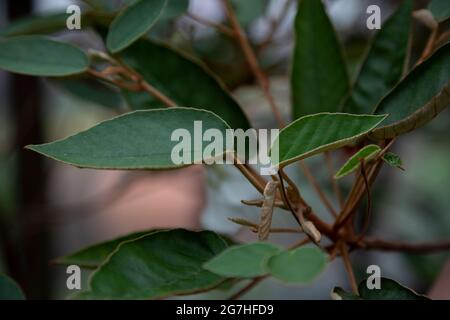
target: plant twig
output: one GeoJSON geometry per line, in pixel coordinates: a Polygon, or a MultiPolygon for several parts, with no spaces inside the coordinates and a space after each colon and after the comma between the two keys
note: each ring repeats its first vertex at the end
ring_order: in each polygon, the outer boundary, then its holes
{"type": "Polygon", "coordinates": [[[358,235],[358,239],[362,239],[367,231],[369,227],[370,222],[371,210],[372,203],[371,198],[371,194],[370,187],[367,176],[365,166],[365,160],[361,158],[360,162],[361,170],[361,175],[362,175],[366,191],[367,197],[367,209],[363,224],[362,229],[359,236],[358,235]]]}
{"type": "Polygon", "coordinates": [[[421,243],[416,244],[390,241],[374,238],[365,238],[356,246],[368,250],[395,251],[413,253],[430,253],[442,251],[450,251],[450,239],[445,240],[437,242],[421,243]]]}
{"type": "Polygon", "coordinates": [[[346,245],[343,241],[339,243],[340,247],[340,250],[346,270],[347,271],[353,294],[358,294],[358,289],[356,280],[351,263],[346,245]]]}
{"type": "MultiPolygon", "coordinates": [[[[331,154],[327,150],[324,154],[326,164],[328,169],[333,190],[338,201],[341,210],[343,206],[343,200],[341,192],[339,187],[338,182],[334,177],[334,171],[331,154]]],[[[335,217],[337,216],[336,214],[335,217]]]]}
{"type": "Polygon", "coordinates": [[[337,217],[337,213],[328,199],[317,181],[314,176],[310,171],[308,167],[304,162],[305,161],[301,160],[300,159],[299,164],[305,175],[305,176],[311,185],[318,195],[322,202],[328,210],[333,217],[337,217]]]}
{"type": "Polygon", "coordinates": [[[245,294],[253,288],[263,280],[267,278],[269,276],[263,276],[255,278],[251,281],[251,282],[234,294],[229,297],[228,300],[236,300],[240,298],[241,296],[245,294]]]}
{"type": "Polygon", "coordinates": [[[237,18],[235,13],[229,0],[222,0],[226,11],[227,16],[234,31],[237,39],[247,61],[254,75],[258,81],[278,123],[279,127],[284,127],[284,121],[280,113],[273,97],[270,91],[270,87],[269,82],[267,77],[263,71],[260,67],[256,56],[237,18]]]}
{"type": "Polygon", "coordinates": [[[228,27],[221,24],[207,19],[197,15],[190,12],[189,11],[186,16],[197,22],[206,26],[211,27],[215,29],[221,33],[232,38],[236,37],[235,36],[235,32],[231,29],[228,27]]]}
{"type": "Polygon", "coordinates": [[[286,0],[284,4],[278,17],[275,19],[271,21],[271,28],[267,36],[258,46],[259,49],[263,49],[269,45],[273,40],[276,33],[277,32],[280,25],[284,20],[293,2],[293,0],[286,0]]]}
{"type": "Polygon", "coordinates": [[[434,44],[437,39],[438,33],[438,26],[433,29],[432,30],[425,48],[416,64],[416,66],[420,64],[428,58],[428,57],[432,52],[434,48],[434,44]]]}

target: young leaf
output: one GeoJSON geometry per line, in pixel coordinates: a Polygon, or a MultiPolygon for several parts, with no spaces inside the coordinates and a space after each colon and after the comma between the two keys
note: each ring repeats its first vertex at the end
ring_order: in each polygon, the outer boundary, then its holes
{"type": "MultiPolygon", "coordinates": [[[[53,13],[55,14],[39,15],[30,16],[23,18],[21,18],[11,22],[10,24],[0,30],[0,36],[8,37],[13,36],[24,35],[39,34],[52,33],[66,28],[66,21],[68,17],[67,13],[53,13]]],[[[83,19],[83,26],[86,26],[87,21],[83,19]]]]}
{"type": "Polygon", "coordinates": [[[385,278],[381,278],[381,287],[379,290],[375,289],[368,289],[366,284],[366,280],[361,282],[358,288],[359,293],[362,299],[369,300],[429,300],[429,298],[418,294],[411,289],[406,287],[391,279],[385,278]]]}
{"type": "Polygon", "coordinates": [[[441,22],[449,18],[450,16],[450,2],[447,0],[433,0],[429,3],[428,8],[428,10],[432,13],[434,18],[439,22],[441,22]]]}
{"type": "Polygon", "coordinates": [[[110,52],[115,53],[122,50],[130,45],[151,29],[161,15],[165,7],[167,0],[138,0],[123,10],[113,21],[110,27],[107,37],[107,47],[110,52]]]}
{"type": "Polygon", "coordinates": [[[5,275],[0,274],[0,300],[25,300],[25,297],[21,289],[15,281],[5,275]]]}
{"type": "Polygon", "coordinates": [[[285,166],[291,163],[314,155],[329,150],[336,149],[353,142],[368,133],[384,120],[387,116],[355,115],[340,113],[319,113],[321,114],[310,115],[302,117],[293,122],[281,130],[277,138],[279,147],[278,158],[277,162],[275,151],[271,150],[272,165],[276,165],[285,166]]]}
{"type": "Polygon", "coordinates": [[[155,231],[139,232],[134,233],[111,240],[99,243],[88,247],[66,256],[58,258],[54,262],[58,264],[62,264],[69,265],[74,264],[84,268],[95,268],[99,267],[116,248],[123,242],[139,238],[159,231],[155,231]]]}
{"type": "Polygon", "coordinates": [[[270,257],[280,252],[282,249],[269,243],[259,242],[248,244],[233,246],[224,251],[220,254],[204,264],[204,268],[216,274],[226,277],[248,278],[261,276],[267,273],[266,264],[270,257]]]}
{"type": "Polygon", "coordinates": [[[382,100],[376,109],[375,114],[389,114],[382,127],[378,128],[371,133],[371,137],[378,140],[390,138],[409,132],[426,124],[444,109],[450,105],[450,43],[447,43],[439,49],[427,60],[419,65],[382,100]]]}
{"type": "Polygon", "coordinates": [[[181,158],[186,156],[192,161],[183,165],[202,162],[203,149],[196,149],[192,139],[196,138],[194,121],[201,121],[202,128],[199,130],[218,129],[226,137],[225,129],[229,128],[225,122],[211,112],[190,108],[165,108],[167,109],[146,110],[132,112],[103,122],[89,129],[62,140],[46,144],[26,146],[27,148],[59,161],[79,167],[101,169],[165,169],[180,168],[183,164],[175,164],[171,157],[175,146],[182,144],[190,144],[181,150],[186,154],[182,154],[181,158]],[[172,141],[172,135],[177,129],[183,141],[179,142],[178,137],[172,141]]]}
{"type": "Polygon", "coordinates": [[[88,68],[89,62],[87,56],[80,49],[68,44],[52,40],[39,36],[21,36],[21,37],[2,39],[0,41],[0,68],[11,72],[39,76],[65,76],[84,72],[88,68]]]}
{"type": "Polygon", "coordinates": [[[334,177],[335,179],[339,179],[357,170],[360,166],[360,160],[363,159],[365,161],[369,160],[378,153],[382,149],[377,145],[372,144],[364,147],[354,154],[339,170],[334,177]]]}
{"type": "MultiPolygon", "coordinates": [[[[123,61],[142,75],[144,79],[173,100],[179,105],[187,107],[200,108],[212,111],[229,124],[234,129],[241,128],[245,130],[249,128],[249,123],[241,108],[218,79],[211,74],[203,65],[197,63],[180,52],[158,43],[145,40],[141,40],[120,54],[123,61]]],[[[140,93],[126,92],[125,97],[133,109],[157,107],[162,107],[161,103],[152,98],[148,93],[140,93]]]]}
{"type": "Polygon", "coordinates": [[[401,158],[396,154],[391,152],[388,152],[383,156],[383,160],[388,164],[391,166],[404,170],[402,166],[403,165],[402,162],[401,158]]]}
{"type": "Polygon", "coordinates": [[[158,232],[122,243],[119,247],[109,258],[92,276],[90,280],[87,298],[117,299],[152,299],[165,297],[173,295],[192,293],[213,288],[223,282],[225,279],[202,268],[203,264],[227,248],[226,242],[218,235],[210,231],[194,232],[179,229],[175,230],[158,232]]]}
{"type": "Polygon", "coordinates": [[[318,274],[322,272],[326,265],[327,257],[321,250],[315,247],[306,247],[282,252],[269,259],[268,266],[271,275],[276,278],[285,282],[292,283],[310,283],[318,274]]]}
{"type": "Polygon", "coordinates": [[[61,79],[56,82],[61,88],[74,96],[88,102],[91,102],[109,109],[118,110],[123,106],[124,102],[120,92],[113,87],[103,82],[90,78],[77,78],[61,79]]]}
{"type": "Polygon", "coordinates": [[[305,115],[323,112],[334,112],[339,110],[343,99],[349,92],[349,81],[345,63],[340,45],[331,23],[325,11],[322,1],[312,0],[300,0],[298,7],[298,12],[295,21],[295,45],[293,55],[293,65],[291,75],[294,119],[305,115]]]}
{"type": "Polygon", "coordinates": [[[394,86],[401,78],[403,74],[408,55],[409,43],[409,37],[411,26],[412,1],[406,0],[396,13],[389,18],[375,37],[367,56],[362,66],[350,97],[344,105],[343,111],[356,114],[368,114],[372,113],[375,107],[386,93],[391,90],[394,86]]]}

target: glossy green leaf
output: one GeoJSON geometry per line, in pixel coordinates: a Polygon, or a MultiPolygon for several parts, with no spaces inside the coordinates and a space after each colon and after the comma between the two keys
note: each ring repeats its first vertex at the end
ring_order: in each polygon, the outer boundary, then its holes
{"type": "Polygon", "coordinates": [[[261,242],[257,242],[248,244],[233,246],[224,251],[219,255],[204,264],[204,268],[214,273],[225,277],[248,278],[261,276],[267,273],[267,269],[266,265],[270,257],[280,252],[282,249],[269,243],[261,242]]]}
{"type": "Polygon", "coordinates": [[[90,78],[72,78],[68,79],[62,79],[55,82],[63,89],[74,96],[88,102],[91,102],[104,107],[115,110],[119,110],[124,104],[123,97],[117,89],[103,82],[90,78]]]}
{"type": "Polygon", "coordinates": [[[89,62],[87,56],[79,49],[69,44],[48,39],[44,37],[36,36],[23,36],[14,38],[0,39],[0,68],[11,72],[39,76],[65,76],[84,72],[88,68],[89,62]]]}
{"type": "Polygon", "coordinates": [[[450,43],[447,43],[436,51],[430,58],[419,65],[382,100],[376,109],[375,114],[389,114],[389,117],[383,122],[383,126],[373,131],[371,137],[375,139],[383,139],[392,138],[416,129],[426,124],[436,116],[443,110],[450,105],[450,43]]]}
{"type": "Polygon", "coordinates": [[[428,8],[428,10],[432,13],[434,18],[439,22],[441,22],[449,18],[450,16],[450,2],[447,0],[433,0],[429,3],[428,8]]]}
{"type": "Polygon", "coordinates": [[[225,279],[206,270],[201,265],[227,248],[226,242],[218,235],[210,231],[196,232],[181,230],[172,230],[159,232],[123,243],[119,247],[101,267],[92,275],[89,285],[89,290],[84,298],[123,299],[154,299],[179,294],[185,294],[210,289],[222,283],[225,279]]]}
{"type": "Polygon", "coordinates": [[[371,114],[382,98],[396,85],[403,75],[407,61],[409,45],[409,37],[411,26],[412,1],[406,0],[398,11],[391,16],[382,27],[375,37],[365,60],[362,66],[352,91],[351,95],[344,105],[343,111],[356,114],[371,114]]]}
{"type": "Polygon", "coordinates": [[[372,130],[384,120],[387,116],[355,115],[340,113],[319,113],[321,114],[310,115],[302,117],[293,122],[281,130],[278,138],[278,160],[277,162],[275,150],[271,150],[271,157],[273,165],[285,166],[291,163],[314,155],[329,150],[336,149],[349,144],[360,138],[372,130]]]}
{"type": "Polygon", "coordinates": [[[268,268],[272,276],[285,282],[292,283],[309,283],[323,271],[327,262],[327,256],[319,249],[315,247],[303,247],[279,253],[271,258],[268,263],[268,268]]]}
{"type": "MultiPolygon", "coordinates": [[[[143,76],[145,80],[169,97],[179,105],[187,107],[199,108],[212,111],[224,120],[234,129],[240,128],[245,129],[249,128],[249,123],[241,108],[225,88],[221,82],[201,65],[180,52],[158,43],[145,40],[141,40],[121,53],[121,57],[124,62],[143,76]]],[[[126,92],[126,97],[131,109],[144,109],[164,106],[146,93],[126,92]]]]}
{"type": "Polygon", "coordinates": [[[363,159],[365,161],[369,160],[375,156],[381,149],[378,145],[371,144],[364,147],[354,154],[349,159],[338,171],[333,178],[337,179],[341,178],[357,170],[360,166],[360,160],[363,159]]]}
{"type": "Polygon", "coordinates": [[[359,293],[362,299],[369,300],[430,300],[426,297],[418,294],[411,289],[404,286],[393,280],[386,278],[381,278],[381,287],[379,290],[375,289],[368,289],[366,284],[366,280],[362,281],[358,288],[359,293]]]}
{"type": "Polygon", "coordinates": [[[95,268],[99,267],[116,248],[123,242],[139,238],[145,235],[148,235],[159,231],[149,231],[145,232],[138,232],[134,233],[111,240],[102,242],[85,248],[74,253],[57,259],[54,262],[58,264],[64,264],[69,265],[74,264],[84,268],[95,268]]]}
{"type": "MultiPolygon", "coordinates": [[[[55,14],[40,15],[36,15],[18,19],[12,22],[8,25],[0,30],[0,36],[5,36],[5,37],[22,35],[41,34],[52,33],[61,30],[66,30],[66,21],[69,15],[65,13],[53,13],[55,14]]],[[[83,26],[85,26],[87,21],[83,20],[83,26]]]]}
{"type": "Polygon", "coordinates": [[[332,298],[336,300],[407,300],[430,300],[427,297],[416,293],[416,292],[411,289],[406,287],[391,279],[381,277],[380,282],[380,289],[369,289],[367,286],[367,279],[363,280],[358,286],[359,296],[347,292],[339,287],[335,287],[332,292],[332,298]]]}
{"type": "Polygon", "coordinates": [[[115,53],[122,50],[130,45],[150,30],[150,29],[156,22],[161,15],[165,7],[167,0],[139,0],[127,7],[113,20],[108,33],[106,42],[108,50],[113,53],[115,53]]]}
{"type": "Polygon", "coordinates": [[[21,289],[15,281],[5,275],[0,274],[0,300],[22,300],[26,299],[21,289]]]}
{"type": "Polygon", "coordinates": [[[402,162],[401,158],[396,154],[391,152],[388,152],[383,156],[383,160],[388,164],[391,166],[404,170],[402,166],[403,165],[402,162]]]}
{"type": "Polygon", "coordinates": [[[291,73],[293,108],[294,117],[298,118],[305,115],[323,112],[331,112],[338,111],[344,98],[349,95],[349,81],[345,63],[340,45],[331,23],[325,11],[322,1],[312,0],[301,0],[299,3],[297,16],[295,20],[295,45],[293,55],[293,65],[291,73]]]}
{"type": "Polygon", "coordinates": [[[229,128],[225,122],[211,112],[189,108],[165,108],[167,109],[144,110],[132,112],[103,122],[89,129],[62,140],[46,144],[26,146],[27,148],[59,161],[79,167],[101,169],[170,169],[182,166],[173,162],[171,156],[173,149],[183,141],[191,144],[187,151],[192,163],[197,162],[201,163],[203,150],[208,144],[203,144],[203,149],[196,149],[195,142],[194,121],[202,121],[202,130],[217,129],[225,136],[225,130],[229,128]],[[171,141],[172,133],[178,129],[190,134],[190,137],[177,138],[171,141]]]}
{"type": "Polygon", "coordinates": [[[236,13],[237,18],[241,25],[245,27],[249,25],[252,22],[259,17],[264,16],[269,2],[269,0],[244,0],[246,1],[238,0],[231,0],[236,13]]]}

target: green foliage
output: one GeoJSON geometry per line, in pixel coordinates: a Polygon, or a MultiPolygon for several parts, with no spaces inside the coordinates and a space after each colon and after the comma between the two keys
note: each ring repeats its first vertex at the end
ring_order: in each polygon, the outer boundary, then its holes
{"type": "MultiPolygon", "coordinates": [[[[191,134],[190,138],[194,139],[194,121],[202,121],[203,130],[214,128],[220,130],[224,136],[228,125],[211,112],[189,108],[172,108],[168,109],[145,110],[132,112],[103,122],[85,131],[62,140],[46,144],[26,146],[27,148],[42,154],[53,159],[79,167],[103,169],[171,169],[183,166],[174,164],[171,157],[174,147],[180,142],[171,140],[172,133],[178,129],[185,129],[191,134]]],[[[189,155],[192,163],[196,163],[202,159],[203,151],[192,148],[189,155]]]]}
{"type": "Polygon", "coordinates": [[[127,7],[115,18],[110,27],[107,37],[107,47],[110,52],[115,53],[122,50],[130,45],[151,29],[161,15],[166,5],[167,0],[139,0],[127,7]]]}
{"type": "Polygon", "coordinates": [[[70,265],[74,264],[84,268],[97,268],[107,259],[109,255],[114,252],[121,243],[139,238],[145,235],[148,235],[154,232],[159,232],[157,231],[151,231],[147,232],[138,232],[134,233],[111,240],[99,243],[80,250],[72,254],[57,259],[53,262],[60,264],[70,265]]]}
{"type": "Polygon", "coordinates": [[[17,73],[40,76],[66,76],[84,72],[88,67],[88,58],[80,49],[68,44],[52,40],[39,36],[21,36],[21,37],[2,39],[0,41],[0,68],[9,71],[17,73]]]}
{"type": "Polygon", "coordinates": [[[419,65],[383,99],[376,109],[375,114],[389,114],[389,117],[383,122],[383,126],[373,131],[372,137],[378,139],[392,138],[409,132],[426,124],[450,104],[450,83],[448,70],[450,70],[450,42],[438,49],[428,60],[419,65]]]}
{"type": "Polygon", "coordinates": [[[322,112],[339,112],[342,101],[349,93],[349,81],[346,66],[337,37],[321,1],[311,0],[300,0],[294,27],[295,31],[295,46],[293,54],[293,64],[291,74],[293,105],[293,115],[295,119],[302,116],[322,112]]]}
{"type": "Polygon", "coordinates": [[[268,263],[268,268],[272,276],[287,283],[309,283],[320,273],[324,270],[328,259],[325,253],[324,253],[319,249],[315,247],[301,247],[291,250],[282,252],[272,257],[268,263]]]}
{"type": "Polygon", "coordinates": [[[74,96],[86,101],[114,110],[120,110],[120,109],[124,103],[122,96],[116,88],[94,79],[85,77],[78,77],[76,78],[67,78],[61,79],[56,82],[61,88],[74,96]]]}
{"type": "Polygon", "coordinates": [[[411,22],[412,2],[409,0],[404,2],[400,9],[389,18],[375,37],[357,78],[356,82],[353,87],[351,95],[344,106],[343,111],[350,113],[361,114],[368,114],[372,113],[382,97],[388,93],[398,82],[404,73],[408,59],[409,40],[410,36],[411,22]]]}
{"type": "Polygon", "coordinates": [[[201,266],[207,261],[227,248],[227,242],[219,236],[209,231],[195,232],[178,229],[174,230],[157,232],[132,240],[123,242],[119,247],[92,276],[89,283],[89,291],[83,295],[84,298],[119,299],[151,299],[164,297],[177,294],[187,294],[216,287],[222,283],[225,279],[206,270],[201,266]]]}
{"type": "Polygon", "coordinates": [[[270,258],[281,251],[282,249],[269,243],[258,242],[243,245],[233,246],[224,251],[219,255],[215,257],[204,265],[204,268],[216,274],[227,277],[247,278],[261,276],[267,273],[267,263],[270,258]]]}
{"type": "Polygon", "coordinates": [[[361,165],[360,161],[363,159],[365,161],[369,160],[375,156],[381,149],[379,146],[371,144],[364,147],[354,154],[338,171],[333,178],[337,179],[341,178],[357,170],[361,165]]]}
{"type": "MultiPolygon", "coordinates": [[[[37,15],[31,16],[19,19],[14,21],[10,24],[4,28],[0,29],[0,36],[6,37],[23,35],[42,34],[52,33],[60,30],[66,27],[66,20],[68,16],[66,13],[53,13],[55,14],[37,15]]],[[[83,21],[86,23],[88,21],[83,21]]]]}
{"type": "Polygon", "coordinates": [[[291,163],[314,155],[329,150],[337,149],[345,145],[347,145],[361,138],[380,124],[387,116],[355,115],[339,113],[321,113],[302,117],[293,122],[281,130],[278,138],[279,144],[279,165],[283,167],[291,163]]]}
{"type": "Polygon", "coordinates": [[[383,156],[383,160],[388,164],[391,166],[402,169],[402,161],[400,157],[396,154],[392,152],[388,152],[383,156]]]}
{"type": "Polygon", "coordinates": [[[337,299],[339,297],[343,300],[355,300],[359,299],[368,300],[429,300],[429,298],[418,294],[411,289],[406,287],[391,279],[386,278],[382,277],[380,280],[381,289],[368,289],[366,283],[366,279],[361,282],[358,287],[359,296],[347,293],[343,289],[338,287],[333,289],[333,293],[337,299]]]}
{"type": "MultiPolygon", "coordinates": [[[[0,30],[0,68],[10,72],[43,77],[66,77],[55,80],[63,89],[80,98],[120,112],[124,100],[133,111],[100,123],[87,130],[55,142],[28,146],[32,150],[53,159],[83,168],[135,170],[178,169],[186,164],[174,164],[171,156],[180,140],[172,141],[173,131],[182,129],[196,139],[194,121],[202,121],[202,130],[217,129],[225,136],[225,130],[251,127],[246,115],[224,85],[204,64],[209,59],[198,60],[194,58],[196,44],[188,43],[186,34],[174,32],[174,20],[188,11],[189,0],[85,0],[92,10],[83,15],[83,27],[91,27],[105,39],[108,53],[89,52],[96,60],[90,61],[85,53],[73,45],[30,34],[52,33],[64,29],[67,14],[61,13],[20,19],[0,30]],[[159,28],[170,30],[169,45],[147,39],[160,32],[159,28]]],[[[359,169],[362,158],[368,166],[377,160],[382,148],[368,141],[374,140],[385,146],[391,139],[425,125],[450,104],[450,44],[446,43],[429,55],[409,72],[412,0],[405,0],[374,37],[354,84],[350,86],[346,63],[339,41],[321,0],[300,0],[294,24],[295,42],[292,57],[291,82],[293,122],[287,124],[277,137],[278,149],[271,149],[273,164],[281,167],[324,152],[339,149],[350,144],[367,145],[351,156],[334,177],[338,179],[359,169]]],[[[311,282],[326,266],[329,259],[327,251],[320,246],[285,249],[266,242],[258,242],[238,245],[210,231],[195,232],[178,229],[138,232],[94,245],[54,261],[63,264],[74,264],[95,270],[90,278],[88,290],[76,296],[85,299],[157,299],[175,295],[190,294],[222,287],[230,288],[236,281],[270,276],[287,283],[302,284],[311,282]]],[[[273,209],[265,207],[268,203],[291,211],[305,231],[306,222],[337,245],[351,242],[318,218],[309,220],[314,213],[290,183],[285,196],[282,189],[275,190],[272,201],[264,188],[264,180],[245,166],[238,166],[248,180],[263,194],[262,211],[273,209]],[[299,210],[304,207],[304,217],[299,210]]],[[[222,68],[239,68],[245,52],[247,70],[235,72],[245,74],[252,69],[270,101],[270,89],[256,64],[265,57],[261,54],[253,58],[250,50],[261,53],[267,44],[250,43],[241,45],[252,37],[237,37],[233,33],[226,42],[232,52],[228,58],[233,64],[222,68]],[[242,47],[235,50],[233,42],[242,47]],[[234,57],[236,50],[243,56],[234,57]]],[[[359,287],[359,297],[336,287],[331,295],[338,299],[428,299],[390,279],[382,278],[380,290],[368,290],[364,280],[359,287]]],[[[238,20],[244,29],[266,12],[269,0],[231,0],[238,20]]],[[[0,299],[24,299],[23,292],[10,278],[0,275],[0,299]]],[[[437,21],[441,22],[449,18],[449,1],[433,0],[428,7],[437,21]]],[[[205,146],[198,147],[189,139],[188,163],[202,163],[205,146]]],[[[362,193],[355,180],[354,189],[342,210],[346,213],[358,212],[358,207],[346,212],[362,193]]],[[[387,164],[402,169],[402,161],[398,155],[388,152],[382,158],[387,164]]],[[[233,23],[216,27],[229,36],[233,23]]],[[[347,224],[349,237],[354,234],[353,226],[347,224]]],[[[233,79],[232,83],[246,82],[250,79],[233,79]]],[[[223,147],[215,156],[222,155],[226,151],[223,147]]]]}
{"type": "MultiPolygon", "coordinates": [[[[200,108],[214,112],[233,128],[241,128],[246,129],[250,126],[247,118],[237,103],[226,90],[222,83],[203,66],[182,53],[161,44],[144,40],[138,42],[128,49],[122,52],[120,56],[127,65],[140,73],[147,82],[152,83],[155,87],[168,96],[180,106],[200,108]]],[[[125,92],[125,96],[131,108],[136,109],[161,107],[162,103],[146,93],[125,92]]]]}
{"type": "Polygon", "coordinates": [[[26,299],[22,291],[19,286],[15,282],[15,281],[5,275],[0,274],[0,300],[22,300],[26,299]]]}

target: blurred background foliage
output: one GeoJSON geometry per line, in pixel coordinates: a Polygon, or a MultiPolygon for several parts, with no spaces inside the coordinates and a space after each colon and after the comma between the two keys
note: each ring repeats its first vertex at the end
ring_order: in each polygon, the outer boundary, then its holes
{"type": "MultiPolygon", "coordinates": [[[[62,298],[66,296],[64,268],[49,264],[53,258],[71,252],[91,243],[145,228],[168,227],[208,228],[249,240],[255,238],[227,220],[228,216],[240,216],[255,220],[259,213],[256,208],[242,206],[239,200],[256,198],[257,194],[235,169],[227,166],[188,169],[167,173],[126,173],[79,170],[49,161],[22,149],[25,144],[51,141],[72,134],[113,116],[123,107],[125,103],[119,93],[111,89],[105,90],[92,80],[72,79],[61,81],[37,79],[0,72],[0,269],[19,281],[29,298],[62,298]]],[[[374,187],[373,223],[370,233],[389,239],[412,241],[443,239],[450,233],[450,184],[449,113],[446,109],[442,114],[424,128],[399,138],[393,150],[402,157],[406,172],[385,167],[374,187]]],[[[276,127],[273,116],[237,44],[225,34],[211,26],[224,23],[227,18],[218,0],[190,0],[187,14],[174,15],[160,21],[148,36],[164,41],[204,62],[223,81],[243,107],[255,127],[260,128],[276,127]]],[[[238,17],[244,27],[264,69],[270,77],[272,92],[286,119],[290,117],[289,73],[293,40],[293,24],[296,0],[233,0],[238,17]]],[[[400,1],[326,0],[327,10],[344,46],[350,73],[354,79],[374,32],[366,28],[366,7],[372,3],[381,6],[383,22],[394,11],[400,1]]],[[[399,281],[422,292],[430,290],[448,254],[417,255],[374,252],[361,252],[353,256],[359,279],[364,278],[367,265],[378,264],[382,269],[382,275],[399,281]]],[[[18,23],[11,27],[9,22],[32,13],[36,15],[55,13],[48,21],[47,31],[52,32],[55,26],[65,25],[67,5],[78,3],[83,13],[98,10],[113,12],[132,0],[113,1],[91,0],[81,3],[65,0],[0,0],[0,34],[28,33],[18,23]]],[[[274,281],[265,282],[245,297],[291,299],[309,298],[326,299],[333,286],[347,287],[346,275],[340,261],[334,261],[319,279],[308,287],[284,286],[274,281]]],[[[82,30],[59,32],[52,35],[86,48],[103,48],[102,40],[89,27],[89,15],[82,15],[82,30]]],[[[326,211],[301,173],[295,167],[288,170],[297,180],[305,197],[318,212],[326,211]]],[[[416,59],[425,45],[429,31],[419,23],[414,23],[411,64],[416,59]]],[[[332,199],[327,171],[322,160],[314,157],[307,161],[317,178],[332,199]]],[[[275,214],[276,225],[288,225],[292,222],[287,214],[280,212],[275,214]]],[[[272,238],[283,245],[292,242],[292,237],[278,234],[272,238]]],[[[349,154],[335,152],[335,166],[345,161],[349,154]]],[[[228,294],[225,287],[206,296],[220,298],[228,294]]],[[[416,8],[425,7],[428,1],[415,1],[416,8]]],[[[343,187],[348,189],[350,180],[344,180],[343,187]]],[[[88,275],[82,274],[85,282],[88,275]]]]}

